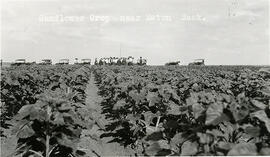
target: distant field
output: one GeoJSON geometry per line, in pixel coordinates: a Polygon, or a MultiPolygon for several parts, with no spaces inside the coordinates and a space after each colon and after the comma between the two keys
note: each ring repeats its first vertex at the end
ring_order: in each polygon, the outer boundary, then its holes
{"type": "Polygon", "coordinates": [[[91,156],[154,156],[207,155],[211,156],[256,155],[270,155],[270,83],[270,70],[264,66],[106,66],[70,65],[50,66],[33,65],[29,66],[18,66],[4,67],[1,72],[1,125],[0,129],[1,147],[1,157],[12,156],[34,156],[34,153],[39,152],[41,156],[60,157],[82,154],[86,157],[91,156]],[[18,147],[24,144],[28,147],[18,147]]]}

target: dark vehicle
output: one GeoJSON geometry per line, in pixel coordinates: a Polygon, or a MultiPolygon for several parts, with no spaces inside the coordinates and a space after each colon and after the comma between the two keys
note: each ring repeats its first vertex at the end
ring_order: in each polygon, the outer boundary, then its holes
{"type": "Polygon", "coordinates": [[[58,63],[55,64],[57,65],[68,65],[69,63],[69,59],[60,59],[58,63]]]}
{"type": "Polygon", "coordinates": [[[42,62],[38,64],[42,65],[51,65],[52,64],[52,60],[50,59],[44,59],[41,61],[42,62]]]}
{"type": "Polygon", "coordinates": [[[32,65],[37,63],[35,62],[26,62],[26,59],[19,59],[15,60],[15,62],[11,64],[11,66],[15,66],[26,65],[32,65]]]}
{"type": "Polygon", "coordinates": [[[81,59],[81,63],[79,64],[86,64],[90,65],[91,63],[91,59],[81,59]]]}
{"type": "Polygon", "coordinates": [[[10,65],[14,66],[17,66],[26,64],[26,60],[24,59],[18,59],[16,60],[15,61],[15,62],[10,65]]]}
{"type": "Polygon", "coordinates": [[[165,64],[166,66],[175,65],[179,65],[180,61],[175,61],[177,62],[169,62],[165,64]]]}
{"type": "Polygon", "coordinates": [[[195,66],[193,65],[197,66],[201,66],[205,65],[204,60],[205,59],[198,59],[194,60],[194,62],[190,63],[189,62],[189,66],[195,66]]]}

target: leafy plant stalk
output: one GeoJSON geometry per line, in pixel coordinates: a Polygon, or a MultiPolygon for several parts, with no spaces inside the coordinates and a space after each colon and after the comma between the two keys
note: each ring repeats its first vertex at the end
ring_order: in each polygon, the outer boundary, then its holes
{"type": "Polygon", "coordinates": [[[160,120],[161,116],[158,116],[157,121],[155,128],[155,130],[157,130],[160,120]]]}
{"type": "Polygon", "coordinates": [[[50,153],[49,149],[50,145],[50,139],[49,132],[50,134],[49,129],[49,124],[51,123],[49,123],[51,115],[51,109],[48,103],[47,108],[47,114],[48,118],[46,126],[47,127],[46,134],[46,157],[49,157],[50,156],[49,151],[50,153]]]}

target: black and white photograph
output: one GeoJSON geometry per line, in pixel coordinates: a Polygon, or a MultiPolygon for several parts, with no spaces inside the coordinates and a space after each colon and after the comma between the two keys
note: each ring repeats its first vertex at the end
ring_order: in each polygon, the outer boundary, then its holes
{"type": "Polygon", "coordinates": [[[0,39],[1,90],[0,95],[0,157],[81,157],[186,156],[270,156],[270,42],[269,38],[270,0],[1,0],[0,39]]]}

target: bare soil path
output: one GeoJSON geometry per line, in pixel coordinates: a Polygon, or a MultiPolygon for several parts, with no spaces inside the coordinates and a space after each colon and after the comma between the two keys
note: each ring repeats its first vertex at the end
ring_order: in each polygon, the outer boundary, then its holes
{"type": "MultiPolygon", "coordinates": [[[[84,135],[81,139],[79,146],[81,148],[86,152],[87,152],[87,156],[134,156],[133,151],[126,148],[117,143],[107,143],[113,139],[110,137],[106,137],[100,138],[100,135],[104,133],[105,132],[96,125],[94,125],[94,127],[90,130],[84,130],[84,135]]],[[[88,86],[87,84],[86,95],[87,95],[86,100],[86,105],[96,113],[92,114],[99,119],[104,125],[106,125],[110,123],[110,121],[106,120],[104,115],[100,112],[102,112],[101,100],[102,102],[102,97],[98,95],[98,88],[95,83],[94,74],[91,74],[91,76],[88,86]]]]}
{"type": "MultiPolygon", "coordinates": [[[[96,125],[95,124],[91,130],[84,130],[83,132],[83,136],[81,137],[81,141],[79,144],[79,148],[84,151],[86,152],[86,156],[88,157],[99,156],[134,156],[134,152],[131,150],[122,146],[121,146],[117,143],[107,143],[112,140],[112,137],[108,137],[100,138],[100,134],[106,133],[96,125]]],[[[98,118],[105,126],[111,122],[105,119],[105,115],[101,114],[102,110],[101,104],[102,98],[102,97],[98,95],[98,88],[95,83],[95,80],[93,74],[92,74],[89,82],[87,86],[86,93],[87,97],[86,98],[86,105],[90,108],[88,109],[94,110],[93,116],[98,118]]],[[[10,129],[4,131],[6,135],[10,135],[6,138],[1,138],[1,142],[0,157],[6,157],[10,156],[15,149],[16,147],[16,140],[15,136],[12,136],[11,137],[10,129]]]]}
{"type": "Polygon", "coordinates": [[[0,153],[0,157],[7,157],[11,156],[16,148],[16,137],[13,135],[11,135],[11,131],[10,129],[6,129],[4,134],[8,136],[6,137],[1,137],[0,140],[1,141],[0,146],[1,146],[0,153]]]}

